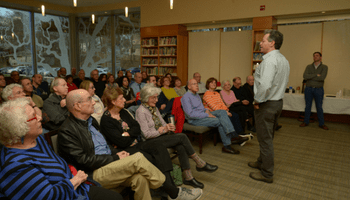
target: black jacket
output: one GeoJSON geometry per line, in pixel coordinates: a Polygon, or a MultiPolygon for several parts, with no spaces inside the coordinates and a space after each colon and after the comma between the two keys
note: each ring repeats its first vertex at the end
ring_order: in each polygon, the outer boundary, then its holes
{"type": "MultiPolygon", "coordinates": [[[[94,145],[90,131],[88,129],[88,122],[84,120],[78,119],[73,116],[73,114],[71,114],[60,127],[58,136],[57,140],[58,148],[59,155],[65,159],[68,163],[74,165],[78,170],[82,170],[91,175],[93,171],[110,163],[116,160],[119,160],[119,156],[115,154],[119,152],[111,146],[109,146],[112,152],[112,155],[95,155],[94,145]]],[[[97,120],[93,118],[92,124],[99,132],[100,130],[97,120]]]]}
{"type": "Polygon", "coordinates": [[[254,100],[254,93],[253,89],[255,88],[251,87],[248,83],[246,83],[243,85],[243,89],[245,89],[245,92],[248,99],[247,99],[249,102],[249,104],[252,104],[254,100]]]}

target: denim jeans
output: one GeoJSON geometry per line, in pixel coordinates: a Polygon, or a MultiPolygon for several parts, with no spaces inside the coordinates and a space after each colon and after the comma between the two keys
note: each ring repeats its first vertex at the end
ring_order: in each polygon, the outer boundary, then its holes
{"type": "Polygon", "coordinates": [[[311,109],[313,97],[315,99],[317,114],[319,125],[320,126],[324,125],[324,121],[323,110],[322,106],[323,102],[324,91],[323,87],[319,88],[306,87],[305,90],[305,103],[306,105],[305,110],[305,114],[304,123],[309,124],[309,120],[311,113],[311,109]]]}
{"type": "Polygon", "coordinates": [[[188,122],[193,125],[197,126],[218,127],[219,133],[224,146],[227,146],[231,144],[231,138],[237,137],[238,136],[234,129],[234,128],[225,110],[219,110],[211,112],[217,118],[210,118],[210,117],[199,119],[189,119],[188,122]]]}

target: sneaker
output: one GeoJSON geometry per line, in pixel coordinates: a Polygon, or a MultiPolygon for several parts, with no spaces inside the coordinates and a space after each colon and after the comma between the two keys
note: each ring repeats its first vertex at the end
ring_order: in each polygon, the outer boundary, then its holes
{"type": "MultiPolygon", "coordinates": [[[[189,189],[184,187],[180,187],[179,189],[179,193],[177,198],[175,199],[178,200],[195,200],[200,199],[201,196],[203,192],[203,190],[198,188],[193,189],[189,189]]],[[[170,198],[170,197],[169,195],[169,199],[172,200],[174,199],[170,198]]]]}
{"type": "Polygon", "coordinates": [[[241,138],[246,138],[249,140],[246,140],[240,144],[240,146],[244,146],[246,143],[247,142],[253,139],[255,137],[251,134],[253,133],[251,133],[244,135],[240,135],[241,138]]]}

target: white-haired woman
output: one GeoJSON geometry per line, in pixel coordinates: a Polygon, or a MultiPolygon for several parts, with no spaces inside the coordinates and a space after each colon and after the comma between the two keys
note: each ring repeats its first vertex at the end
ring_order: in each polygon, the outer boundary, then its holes
{"type": "Polygon", "coordinates": [[[68,93],[68,87],[66,81],[62,78],[56,78],[52,81],[50,89],[51,93],[50,97],[44,101],[43,110],[43,114],[45,118],[47,116],[44,126],[44,127],[49,130],[55,130],[59,128],[60,126],[68,116],[69,112],[67,108],[66,107],[66,99],[65,99],[68,93]]]}
{"type": "Polygon", "coordinates": [[[236,97],[234,93],[231,89],[231,82],[227,80],[224,80],[223,82],[222,80],[223,90],[220,91],[221,99],[222,97],[223,101],[231,113],[236,113],[239,115],[240,123],[244,131],[244,129],[246,120],[247,122],[248,120],[248,115],[246,110],[244,106],[242,106],[242,103],[236,97]]]}
{"type": "Polygon", "coordinates": [[[65,161],[54,153],[42,136],[41,118],[30,105],[30,101],[25,98],[18,98],[18,99],[6,102],[0,108],[0,143],[4,145],[1,149],[0,158],[1,156],[0,189],[1,193],[0,198],[13,199],[94,199],[95,196],[103,195],[108,199],[123,199],[119,194],[102,188],[88,185],[83,182],[87,179],[87,175],[82,171],[78,171],[74,177],[65,161]]]}
{"type": "Polygon", "coordinates": [[[189,161],[188,157],[190,157],[195,161],[197,165],[196,169],[199,171],[213,172],[217,170],[218,167],[205,162],[196,154],[190,142],[185,134],[181,133],[173,134],[171,135],[167,134],[171,131],[175,131],[175,127],[172,123],[167,124],[163,119],[159,111],[156,107],[156,104],[158,100],[158,96],[161,92],[160,89],[150,84],[148,84],[141,89],[140,95],[142,103],[136,112],[136,120],[139,122],[143,136],[147,140],[151,139],[163,145],[168,148],[172,148],[176,149],[179,155],[179,159],[181,167],[185,173],[185,177],[184,184],[189,185],[196,187],[202,188],[204,187],[203,183],[198,182],[193,176],[191,172],[189,161]]]}

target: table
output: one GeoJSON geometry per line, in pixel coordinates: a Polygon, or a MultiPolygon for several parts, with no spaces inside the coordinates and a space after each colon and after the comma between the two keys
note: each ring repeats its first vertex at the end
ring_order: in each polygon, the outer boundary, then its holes
{"type": "MultiPolygon", "coordinates": [[[[328,97],[324,97],[323,104],[323,109],[324,113],[333,114],[341,114],[350,115],[350,98],[342,98],[328,97]]],[[[306,111],[305,110],[305,103],[304,94],[297,94],[293,93],[293,94],[286,93],[284,96],[283,101],[283,110],[302,112],[306,111]]],[[[311,112],[316,112],[316,110],[315,101],[313,100],[311,112]]]]}

